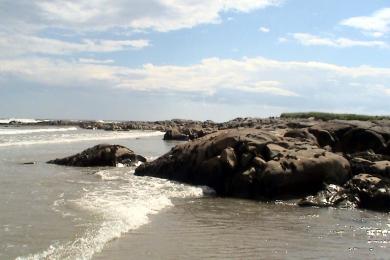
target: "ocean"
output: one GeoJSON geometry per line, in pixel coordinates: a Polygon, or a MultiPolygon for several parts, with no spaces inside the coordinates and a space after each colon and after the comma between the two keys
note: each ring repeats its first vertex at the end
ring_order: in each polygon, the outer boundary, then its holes
{"type": "Polygon", "coordinates": [[[208,187],[196,187],[155,178],[133,176],[134,168],[122,167],[79,168],[45,164],[47,160],[68,156],[100,143],[121,144],[152,160],[168,151],[178,142],[162,141],[162,132],[140,131],[117,132],[94,130],[86,130],[75,127],[62,127],[27,126],[23,127],[0,127],[0,259],[240,259],[300,259],[319,258],[388,259],[390,250],[390,214],[356,209],[337,209],[299,208],[293,201],[269,203],[216,197],[208,187]]]}

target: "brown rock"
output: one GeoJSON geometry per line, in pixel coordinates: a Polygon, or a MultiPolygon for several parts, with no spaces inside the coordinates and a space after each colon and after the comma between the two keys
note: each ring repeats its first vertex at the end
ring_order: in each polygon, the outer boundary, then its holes
{"type": "Polygon", "coordinates": [[[142,162],[146,162],[145,158],[139,155],[137,155],[132,151],[124,146],[104,144],[100,144],[88,149],[87,149],[80,153],[65,158],[48,161],[48,163],[61,165],[72,166],[86,167],[95,166],[115,166],[119,163],[130,166],[135,164],[140,161],[142,162]]]}
{"type": "Polygon", "coordinates": [[[225,163],[230,169],[232,169],[236,168],[237,164],[237,158],[234,149],[231,147],[227,147],[229,148],[224,149],[221,154],[221,161],[225,163]]]}
{"type": "Polygon", "coordinates": [[[276,144],[286,142],[282,139],[274,136],[268,132],[256,129],[244,129],[240,130],[234,129],[215,133],[185,144],[176,146],[171,152],[137,169],[135,175],[145,175],[170,179],[198,185],[207,185],[215,189],[218,194],[228,196],[241,196],[249,198],[289,196],[318,191],[324,182],[342,185],[348,180],[350,168],[349,163],[345,158],[310,145],[289,144],[289,149],[276,144]],[[231,167],[235,164],[233,150],[236,158],[240,158],[240,166],[231,167]]]}

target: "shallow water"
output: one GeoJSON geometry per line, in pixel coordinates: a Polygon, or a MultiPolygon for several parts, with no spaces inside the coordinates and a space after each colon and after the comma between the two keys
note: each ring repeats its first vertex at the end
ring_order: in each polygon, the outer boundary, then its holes
{"type": "Polygon", "coordinates": [[[130,259],[154,259],[389,259],[389,215],[366,211],[330,209],[302,208],[286,203],[263,203],[232,199],[209,198],[174,200],[175,207],[164,210],[159,214],[151,217],[151,223],[136,230],[131,231],[123,237],[110,243],[102,253],[96,255],[96,259],[130,259]]]}
{"type": "Polygon", "coordinates": [[[72,154],[99,143],[106,142],[125,145],[136,152],[152,159],[166,152],[177,143],[162,141],[162,133],[137,131],[125,132],[112,132],[85,130],[74,128],[0,128],[0,259],[95,259],[197,259],[201,258],[224,259],[330,258],[389,259],[390,234],[390,214],[368,211],[308,208],[300,208],[291,203],[262,203],[251,201],[217,198],[206,196],[210,191],[204,188],[193,187],[155,178],[133,176],[132,168],[74,168],[45,164],[47,160],[72,154]],[[20,164],[33,161],[37,163],[32,165],[20,164]]]}
{"type": "Polygon", "coordinates": [[[97,252],[101,251],[106,243],[128,231],[148,223],[148,216],[157,213],[164,208],[173,206],[170,198],[202,196],[202,189],[173,183],[165,180],[150,178],[138,178],[133,175],[134,168],[75,168],[45,164],[47,160],[72,154],[103,141],[125,145],[148,158],[154,158],[170,149],[175,143],[161,142],[161,133],[136,131],[116,133],[117,132],[91,131],[74,128],[33,128],[7,128],[0,131],[0,193],[2,200],[0,204],[0,259],[11,259],[17,257],[35,259],[47,258],[52,259],[89,259],[97,252]],[[22,165],[26,162],[36,162],[32,165],[22,165]]]}

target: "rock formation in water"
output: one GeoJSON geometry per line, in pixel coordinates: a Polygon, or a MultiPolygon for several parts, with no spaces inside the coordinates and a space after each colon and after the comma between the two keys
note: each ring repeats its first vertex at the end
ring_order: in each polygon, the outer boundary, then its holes
{"type": "Polygon", "coordinates": [[[342,185],[350,178],[350,165],[347,159],[339,155],[332,153],[313,145],[312,140],[294,140],[278,137],[268,132],[257,129],[240,129],[222,131],[191,142],[176,146],[172,151],[154,161],[138,168],[136,172],[137,175],[146,175],[165,178],[200,185],[206,185],[215,189],[219,195],[249,198],[274,198],[282,196],[299,195],[317,191],[321,188],[323,183],[334,183],[342,185]]]}
{"type": "Polygon", "coordinates": [[[84,167],[103,166],[115,166],[119,163],[127,166],[132,166],[139,162],[146,162],[145,158],[141,156],[136,154],[131,150],[123,146],[118,145],[100,144],[90,148],[86,149],[80,153],[65,158],[48,161],[48,163],[61,165],[72,166],[84,167]]]}
{"type": "Polygon", "coordinates": [[[226,130],[220,130],[195,140],[178,145],[166,154],[154,161],[140,166],[136,171],[136,175],[159,177],[199,185],[207,185],[215,189],[218,195],[253,199],[300,198],[304,197],[299,204],[303,206],[322,206],[359,207],[386,210],[390,210],[390,122],[385,120],[372,122],[334,120],[326,122],[311,120],[293,120],[271,119],[244,124],[234,124],[237,128],[229,129],[229,124],[224,124],[226,130]]]}

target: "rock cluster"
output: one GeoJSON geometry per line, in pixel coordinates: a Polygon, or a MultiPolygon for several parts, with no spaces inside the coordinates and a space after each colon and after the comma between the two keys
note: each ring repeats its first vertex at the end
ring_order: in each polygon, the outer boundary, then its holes
{"type": "Polygon", "coordinates": [[[118,164],[122,164],[128,166],[134,165],[139,162],[146,162],[145,158],[141,156],[136,154],[131,150],[123,146],[118,145],[100,144],[90,148],[89,148],[79,153],[65,158],[48,161],[48,163],[61,165],[72,166],[84,167],[103,166],[117,166],[118,164]]]}
{"type": "MultiPolygon", "coordinates": [[[[164,140],[175,140],[188,141],[175,147],[168,153],[154,161],[140,166],[136,171],[136,175],[147,175],[199,185],[207,185],[215,189],[218,195],[256,199],[300,198],[299,206],[338,207],[359,207],[386,210],[390,210],[389,202],[390,192],[390,120],[359,121],[353,120],[334,120],[324,121],[312,119],[274,118],[261,119],[253,118],[237,118],[228,122],[218,123],[211,121],[173,120],[149,122],[139,121],[113,122],[77,122],[80,127],[90,129],[102,129],[110,131],[124,131],[137,129],[165,131],[164,140]]],[[[123,149],[94,147],[77,155],[52,162],[60,164],[82,166],[129,164],[145,160],[129,150],[121,156],[123,149]]]]}
{"type": "Polygon", "coordinates": [[[207,185],[215,189],[218,195],[255,199],[303,198],[298,204],[302,206],[323,206],[357,207],[390,210],[390,122],[385,120],[374,122],[348,121],[334,120],[326,122],[311,120],[292,120],[269,119],[269,120],[247,122],[233,129],[220,130],[195,140],[176,146],[168,153],[154,161],[140,166],[136,171],[136,175],[145,175],[164,178],[199,185],[207,185]]]}
{"type": "Polygon", "coordinates": [[[324,183],[332,183],[343,184],[349,179],[350,167],[348,160],[338,155],[317,147],[306,141],[291,142],[265,131],[257,129],[224,130],[175,147],[172,151],[152,162],[139,167],[136,171],[136,175],[146,175],[165,178],[200,185],[206,185],[215,189],[219,195],[249,198],[273,198],[306,194],[317,191],[324,183]]]}

